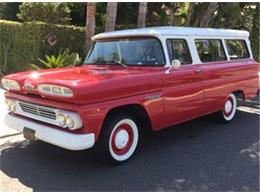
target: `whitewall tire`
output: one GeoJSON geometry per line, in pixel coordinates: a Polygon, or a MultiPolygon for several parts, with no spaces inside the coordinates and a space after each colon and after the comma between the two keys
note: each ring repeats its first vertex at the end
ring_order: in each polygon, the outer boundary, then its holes
{"type": "Polygon", "coordinates": [[[139,129],[137,124],[135,120],[132,116],[121,112],[109,117],[104,124],[97,142],[98,156],[105,160],[108,160],[118,164],[126,161],[132,157],[138,145],[139,139],[139,129]]]}
{"type": "Polygon", "coordinates": [[[109,142],[109,149],[110,153],[114,160],[119,161],[124,161],[130,158],[133,154],[137,146],[138,142],[139,135],[138,132],[138,128],[134,121],[130,119],[124,119],[120,121],[114,126],[114,127],[110,135],[109,142]]]}
{"type": "Polygon", "coordinates": [[[228,122],[232,120],[234,117],[236,113],[237,104],[237,100],[235,95],[232,92],[227,98],[225,103],[224,105],[223,112],[222,110],[224,120],[228,122]]]}
{"type": "Polygon", "coordinates": [[[222,110],[218,112],[215,114],[215,118],[219,121],[225,123],[227,123],[233,120],[235,116],[237,108],[237,99],[235,95],[235,94],[232,93],[227,96],[223,106],[222,110]]]}

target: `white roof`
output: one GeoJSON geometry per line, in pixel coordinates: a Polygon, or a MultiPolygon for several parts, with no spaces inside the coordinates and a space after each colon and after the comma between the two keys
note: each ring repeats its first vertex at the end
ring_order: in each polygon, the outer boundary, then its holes
{"type": "Polygon", "coordinates": [[[123,30],[108,32],[101,33],[96,35],[92,37],[93,40],[107,38],[119,37],[134,36],[154,36],[158,37],[163,36],[168,36],[172,35],[181,36],[191,36],[220,37],[242,37],[246,38],[249,37],[249,33],[246,31],[241,30],[223,29],[204,28],[184,27],[160,26],[162,27],[152,27],[135,29],[123,30]]]}

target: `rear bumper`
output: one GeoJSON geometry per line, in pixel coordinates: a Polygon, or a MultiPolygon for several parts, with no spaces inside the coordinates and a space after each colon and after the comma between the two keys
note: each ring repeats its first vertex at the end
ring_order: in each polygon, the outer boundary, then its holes
{"type": "Polygon", "coordinates": [[[5,117],[5,124],[11,128],[15,129],[21,132],[22,132],[25,127],[35,130],[35,138],[54,145],[70,150],[82,150],[90,148],[94,145],[95,141],[95,136],[93,133],[85,134],[74,134],[62,131],[58,129],[46,126],[32,121],[8,114],[5,117]]]}

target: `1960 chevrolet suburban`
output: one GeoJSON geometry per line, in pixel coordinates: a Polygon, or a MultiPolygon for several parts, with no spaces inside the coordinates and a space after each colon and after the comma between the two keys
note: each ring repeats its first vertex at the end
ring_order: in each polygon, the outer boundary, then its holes
{"type": "Polygon", "coordinates": [[[99,154],[106,158],[118,163],[128,160],[133,154],[138,144],[140,133],[145,126],[154,131],[211,113],[216,113],[220,120],[227,122],[231,121],[235,116],[238,96],[245,100],[255,97],[259,88],[258,83],[258,71],[259,65],[253,60],[249,39],[249,33],[245,31],[216,29],[169,27],[156,27],[140,29],[117,31],[99,34],[93,37],[94,44],[89,52],[83,65],[78,67],[24,72],[7,75],[1,81],[3,87],[7,89],[5,95],[7,107],[9,111],[5,118],[5,123],[12,128],[22,131],[27,139],[37,139],[70,150],[82,150],[96,146],[99,154]]]}

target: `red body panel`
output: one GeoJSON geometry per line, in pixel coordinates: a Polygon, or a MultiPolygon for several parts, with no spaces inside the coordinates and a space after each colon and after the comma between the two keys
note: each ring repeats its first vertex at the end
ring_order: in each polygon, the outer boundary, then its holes
{"type": "Polygon", "coordinates": [[[199,116],[205,112],[204,103],[203,105],[204,96],[202,80],[200,73],[195,71],[200,70],[200,65],[184,65],[177,70],[173,71],[169,74],[165,74],[164,78],[163,95],[165,99],[164,101],[165,109],[166,124],[169,126],[173,124],[178,123],[181,121],[186,120],[195,116],[199,116]]]}
{"type": "Polygon", "coordinates": [[[83,128],[72,133],[87,133],[92,132],[96,134],[96,140],[104,120],[108,112],[116,107],[133,104],[137,104],[143,107],[146,111],[150,119],[153,130],[157,130],[169,126],[219,110],[223,108],[224,102],[228,94],[235,91],[242,91],[246,99],[253,98],[256,94],[259,88],[258,73],[259,64],[250,59],[248,60],[241,60],[183,66],[177,70],[173,70],[170,74],[165,74],[166,67],[130,67],[126,68],[122,66],[84,66],[73,68],[46,70],[35,72],[26,72],[9,75],[4,77],[18,81],[21,86],[28,83],[36,86],[42,83],[47,83],[65,86],[71,89],[75,95],[71,98],[64,98],[48,96],[42,97],[36,90],[29,92],[24,89],[20,92],[10,91],[6,93],[6,98],[13,98],[29,102],[53,107],[66,110],[78,112],[84,124],[83,128]]]}

